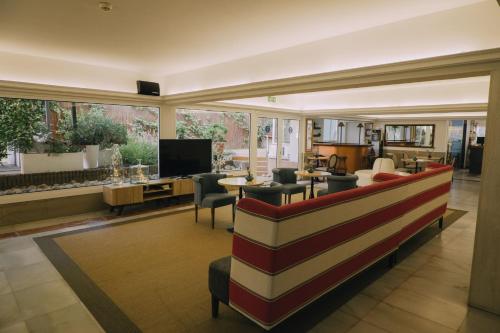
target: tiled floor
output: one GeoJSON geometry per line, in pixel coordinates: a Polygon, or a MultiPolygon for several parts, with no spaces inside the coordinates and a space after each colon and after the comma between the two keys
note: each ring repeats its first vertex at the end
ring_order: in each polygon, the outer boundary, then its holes
{"type": "MultiPolygon", "coordinates": [[[[479,186],[478,181],[454,181],[449,204],[450,207],[470,211],[438,236],[424,245],[313,328],[312,332],[399,332],[500,332],[500,317],[467,306],[467,301],[479,186]]],[[[31,239],[36,235],[0,240],[0,332],[102,332],[102,330],[73,292],[31,239]]],[[[82,228],[86,226],[77,226],[70,229],[82,228]]]]}

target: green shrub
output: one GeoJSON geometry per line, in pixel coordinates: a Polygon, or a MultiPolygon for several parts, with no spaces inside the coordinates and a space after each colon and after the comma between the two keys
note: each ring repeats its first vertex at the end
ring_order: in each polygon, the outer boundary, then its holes
{"type": "Polygon", "coordinates": [[[35,138],[46,134],[46,126],[44,122],[45,118],[45,112],[41,101],[33,100],[9,98],[0,98],[0,159],[7,156],[7,149],[13,149],[25,153],[29,152],[32,148],[35,142],[35,138]]]}
{"type": "Polygon", "coordinates": [[[158,146],[159,145],[143,141],[137,138],[131,138],[126,145],[122,145],[120,148],[120,152],[122,156],[123,163],[127,165],[132,165],[137,164],[140,158],[142,164],[147,165],[157,165],[158,161],[158,146]]]}
{"type": "Polygon", "coordinates": [[[46,141],[45,140],[46,147],[45,152],[51,154],[71,153],[76,152],[80,152],[83,148],[80,146],[71,145],[70,143],[62,139],[52,136],[54,135],[49,135],[46,141]]]}
{"type": "Polygon", "coordinates": [[[122,145],[127,143],[128,137],[128,133],[126,127],[123,125],[110,120],[106,122],[105,121],[105,125],[103,133],[103,139],[101,143],[101,148],[111,148],[113,144],[117,144],[122,145]]]}
{"type": "Polygon", "coordinates": [[[84,113],[78,117],[76,128],[73,128],[67,131],[67,137],[73,145],[99,145],[103,148],[109,148],[114,144],[125,144],[127,141],[127,130],[125,126],[115,122],[111,119],[105,116],[100,108],[93,108],[88,112],[84,113]]]}

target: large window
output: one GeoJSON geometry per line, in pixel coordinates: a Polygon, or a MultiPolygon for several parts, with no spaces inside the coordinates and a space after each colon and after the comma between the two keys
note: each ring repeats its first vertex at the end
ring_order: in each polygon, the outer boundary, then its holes
{"type": "Polygon", "coordinates": [[[339,122],[338,120],[330,119],[324,119],[323,122],[323,130],[324,132],[322,141],[327,142],[339,141],[338,140],[338,126],[339,122]]]}
{"type": "MultiPolygon", "coordinates": [[[[110,122],[114,125],[108,133],[103,133],[100,144],[101,149],[110,149],[113,143],[120,144],[120,151],[125,165],[132,165],[141,162],[142,164],[156,166],[158,162],[159,116],[159,109],[155,107],[146,107],[115,105],[76,103],[76,128],[80,127],[82,122],[110,122]],[[118,132],[121,125],[126,131],[126,137],[118,132]]],[[[68,105],[62,104],[65,114],[68,114],[68,105]]],[[[111,160],[107,159],[100,164],[109,165],[111,160]]]]}
{"type": "Polygon", "coordinates": [[[178,109],[176,115],[176,128],[177,138],[182,139],[211,139],[213,143],[213,166],[214,170],[243,170],[249,167],[250,129],[250,114],[241,112],[220,112],[204,110],[190,109],[178,109]]]}
{"type": "MultiPolygon", "coordinates": [[[[58,178],[31,177],[35,179],[41,178],[39,182],[50,187],[52,182],[61,186],[66,182],[75,182],[67,172],[76,171],[85,171],[79,177],[92,182],[97,179],[104,182],[109,173],[113,146],[117,147],[121,154],[124,166],[140,163],[152,166],[150,170],[153,175],[157,173],[158,149],[158,131],[159,109],[155,107],[146,107],[52,101],[6,98],[0,98],[0,175],[65,172],[58,178]],[[89,173],[86,169],[97,170],[89,173]]],[[[32,187],[29,191],[37,191],[32,187]]]]}

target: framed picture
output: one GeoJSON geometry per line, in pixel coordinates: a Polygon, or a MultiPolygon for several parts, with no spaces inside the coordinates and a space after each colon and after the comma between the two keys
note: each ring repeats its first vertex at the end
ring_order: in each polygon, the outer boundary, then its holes
{"type": "Polygon", "coordinates": [[[306,129],[305,134],[306,138],[305,143],[305,151],[307,152],[311,152],[313,147],[313,120],[311,119],[306,119],[306,129]]]}

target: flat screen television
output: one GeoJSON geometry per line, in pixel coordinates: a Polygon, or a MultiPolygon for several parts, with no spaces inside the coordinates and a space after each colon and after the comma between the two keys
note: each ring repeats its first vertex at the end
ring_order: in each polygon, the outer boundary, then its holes
{"type": "Polygon", "coordinates": [[[212,140],[206,139],[161,139],[159,142],[159,176],[163,178],[168,177],[187,176],[200,173],[211,172],[212,168],[212,140]]]}
{"type": "Polygon", "coordinates": [[[477,140],[476,141],[478,145],[484,145],[485,141],[485,137],[477,137],[477,140]]]}

